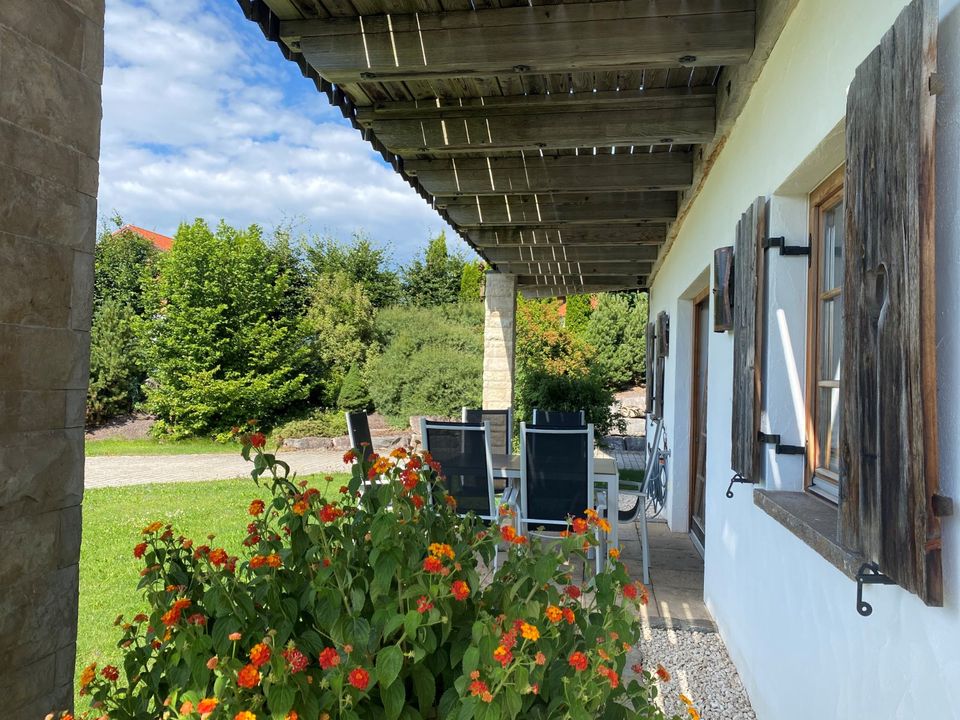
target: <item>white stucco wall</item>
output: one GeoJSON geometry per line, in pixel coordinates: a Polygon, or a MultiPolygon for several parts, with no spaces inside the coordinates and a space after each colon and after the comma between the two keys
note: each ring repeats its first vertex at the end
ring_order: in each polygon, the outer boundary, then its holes
{"type": "MultiPolygon", "coordinates": [[[[707,533],[705,595],[761,720],[803,720],[841,718],[960,718],[960,516],[944,520],[945,608],[927,608],[914,596],[896,587],[867,588],[875,613],[866,619],[855,613],[855,584],[753,504],[751,487],[738,485],[731,501],[724,496],[730,476],[730,423],[733,344],[731,334],[711,334],[709,350],[707,533]]],[[[774,226],[783,226],[790,242],[806,244],[804,195],[842,161],[842,143],[834,142],[845,111],[846,90],[856,68],[895,20],[905,0],[802,0],[789,21],[725,147],[654,282],[651,297],[651,317],[664,308],[671,314],[671,352],[666,369],[666,426],[674,446],[671,481],[676,489],[689,481],[684,436],[690,384],[682,354],[689,351],[689,313],[682,297],[711,261],[714,247],[732,244],[738,216],[756,196],[781,194],[770,202],[774,226]]],[[[960,0],[941,0],[939,66],[948,88],[938,98],[938,196],[937,243],[939,400],[942,492],[960,501],[960,65],[960,0]]],[[[785,443],[804,443],[796,403],[802,401],[805,342],[805,262],[770,252],[771,278],[768,336],[768,428],[781,433],[785,443]]],[[[770,488],[800,489],[802,464],[797,458],[768,456],[766,477],[770,488]]],[[[686,490],[675,491],[667,514],[675,529],[686,529],[686,490]]]]}

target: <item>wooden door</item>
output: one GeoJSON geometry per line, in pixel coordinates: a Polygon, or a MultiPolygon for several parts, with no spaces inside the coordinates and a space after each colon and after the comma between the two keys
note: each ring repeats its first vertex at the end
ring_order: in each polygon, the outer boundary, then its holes
{"type": "Polygon", "coordinates": [[[689,524],[691,533],[702,549],[705,545],[705,494],[706,476],[708,343],[710,328],[709,305],[709,296],[706,292],[694,302],[692,401],[691,405],[690,520],[689,524]]]}

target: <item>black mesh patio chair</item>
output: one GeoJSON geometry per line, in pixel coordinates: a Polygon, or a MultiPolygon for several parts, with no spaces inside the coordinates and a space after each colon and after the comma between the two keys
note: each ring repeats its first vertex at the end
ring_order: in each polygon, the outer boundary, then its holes
{"type": "Polygon", "coordinates": [[[477,423],[435,422],[421,419],[421,434],[424,449],[439,463],[446,488],[456,501],[458,513],[462,515],[471,512],[482,519],[490,521],[497,519],[492,470],[489,423],[477,423]]]}
{"type": "MultiPolygon", "coordinates": [[[[601,516],[606,517],[606,504],[597,500],[594,485],[594,430],[592,424],[582,428],[555,426],[530,427],[521,422],[521,479],[520,483],[518,525],[521,533],[554,533],[566,530],[568,517],[582,517],[588,508],[597,511],[601,516]]],[[[601,572],[605,555],[605,537],[601,535],[601,549],[596,555],[596,570],[601,572]]]]}
{"type": "Polygon", "coordinates": [[[497,454],[509,455],[513,452],[512,436],[513,418],[512,409],[493,410],[489,409],[474,409],[462,407],[462,422],[475,424],[489,421],[491,430],[491,447],[492,453],[497,454]]]}
{"type": "Polygon", "coordinates": [[[587,424],[584,410],[574,411],[566,411],[542,410],[535,408],[532,415],[532,426],[545,426],[571,428],[585,428],[587,424]]]}
{"type": "Polygon", "coordinates": [[[372,452],[373,446],[368,420],[366,413],[361,411],[357,412],[345,412],[349,438],[351,447],[359,453],[364,460],[372,452]]]}

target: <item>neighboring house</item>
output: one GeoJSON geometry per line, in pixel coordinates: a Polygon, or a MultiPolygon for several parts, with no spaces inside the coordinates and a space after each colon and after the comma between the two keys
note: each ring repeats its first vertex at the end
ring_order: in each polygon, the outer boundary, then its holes
{"type": "Polygon", "coordinates": [[[458,5],[408,15],[404,3],[378,0],[359,24],[279,0],[238,0],[244,9],[391,164],[496,269],[487,278],[484,404],[497,408],[512,402],[514,294],[542,297],[644,287],[650,289],[649,434],[661,423],[670,440],[668,522],[675,531],[690,532],[705,557],[705,596],[761,720],[960,717],[960,533],[947,496],[960,496],[960,156],[960,0],[730,0],[726,2],[618,2],[458,5]],[[859,614],[856,577],[865,563],[877,563],[862,592],[873,614],[859,614]]]}
{"type": "Polygon", "coordinates": [[[174,238],[167,236],[133,225],[126,224],[113,233],[115,235],[127,231],[132,232],[151,242],[160,251],[168,251],[173,247],[174,238]]]}

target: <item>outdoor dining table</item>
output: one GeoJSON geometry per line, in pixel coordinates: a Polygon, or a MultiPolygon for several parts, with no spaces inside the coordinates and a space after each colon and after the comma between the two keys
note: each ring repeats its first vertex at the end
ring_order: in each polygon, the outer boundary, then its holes
{"type": "MultiPolygon", "coordinates": [[[[618,508],[620,483],[618,469],[615,459],[602,457],[594,457],[594,476],[595,490],[607,490],[607,505],[611,528],[609,535],[609,543],[611,548],[619,548],[619,533],[617,512],[618,508]]],[[[493,473],[495,477],[507,478],[513,484],[519,484],[521,473],[521,456],[517,454],[492,454],[493,473]]]]}

